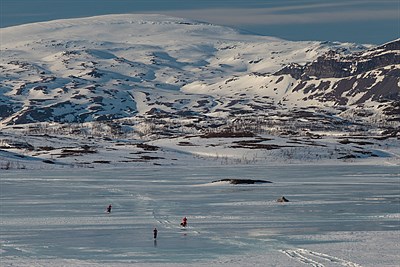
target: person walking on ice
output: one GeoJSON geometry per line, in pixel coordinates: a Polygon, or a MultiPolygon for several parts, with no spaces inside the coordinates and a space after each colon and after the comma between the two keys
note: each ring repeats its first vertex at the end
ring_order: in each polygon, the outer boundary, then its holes
{"type": "Polygon", "coordinates": [[[179,224],[183,227],[186,227],[187,225],[187,219],[185,216],[182,220],[181,224],[179,224]]]}
{"type": "Polygon", "coordinates": [[[106,209],[107,214],[108,213],[111,213],[112,205],[110,204],[106,209]]]}
{"type": "Polygon", "coordinates": [[[157,238],[158,230],[155,228],[154,227],[153,234],[154,239],[156,239],[157,238]]]}

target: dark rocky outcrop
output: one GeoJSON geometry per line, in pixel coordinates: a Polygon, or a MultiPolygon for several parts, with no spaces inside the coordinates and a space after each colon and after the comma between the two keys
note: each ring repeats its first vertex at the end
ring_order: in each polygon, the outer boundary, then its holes
{"type": "Polygon", "coordinates": [[[302,101],[317,100],[321,102],[332,102],[340,106],[361,105],[373,101],[385,104],[384,114],[388,116],[390,120],[398,121],[400,117],[396,111],[395,103],[400,97],[400,69],[397,67],[400,62],[400,38],[390,43],[357,53],[347,54],[343,54],[340,50],[336,51],[332,50],[319,57],[314,61],[304,65],[300,65],[295,63],[289,64],[274,74],[277,76],[288,75],[297,80],[291,92],[302,92],[305,96],[302,101]]]}
{"type": "Polygon", "coordinates": [[[228,179],[223,179],[214,181],[211,183],[220,182],[230,182],[228,183],[236,185],[239,184],[249,184],[266,183],[272,183],[272,182],[264,180],[245,179],[234,179],[226,178],[228,179]]]}
{"type": "Polygon", "coordinates": [[[310,77],[315,77],[319,79],[326,78],[343,78],[360,74],[387,66],[399,64],[400,60],[400,54],[398,53],[400,49],[400,39],[387,44],[362,52],[344,56],[337,52],[332,50],[317,58],[317,60],[304,65],[294,64],[289,64],[275,74],[278,75],[288,74],[297,79],[306,80],[310,79],[310,77]]]}

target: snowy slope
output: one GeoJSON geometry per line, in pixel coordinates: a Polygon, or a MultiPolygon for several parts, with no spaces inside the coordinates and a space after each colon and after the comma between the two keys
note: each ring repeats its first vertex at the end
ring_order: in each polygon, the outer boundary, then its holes
{"type": "MultiPolygon", "coordinates": [[[[96,147],[96,152],[104,151],[105,157],[83,150],[85,157],[94,157],[91,161],[108,161],[115,158],[108,148],[121,150],[121,146],[115,147],[121,139],[145,141],[150,140],[172,152],[179,151],[184,154],[243,157],[243,150],[247,159],[278,157],[264,141],[255,140],[251,142],[261,142],[260,146],[230,144],[241,141],[228,138],[228,146],[218,146],[224,153],[202,147],[204,140],[196,146],[177,145],[193,142],[176,138],[193,138],[194,144],[200,135],[212,132],[253,132],[252,138],[273,139],[280,152],[292,148],[293,138],[315,139],[322,138],[321,143],[313,142],[313,150],[319,147],[330,147],[330,153],[318,148],[316,154],[337,155],[333,158],[379,155],[393,155],[393,151],[377,152],[376,146],[387,146],[386,139],[398,137],[399,117],[399,40],[377,47],[347,43],[319,42],[293,42],[270,37],[249,35],[230,28],[184,19],[155,15],[109,15],[103,16],[36,23],[1,29],[0,86],[0,120],[2,149],[28,156],[41,156],[46,159],[68,155],[82,155],[81,147],[96,147]],[[340,139],[352,134],[369,138],[383,138],[368,141],[367,151],[357,149],[358,141],[351,140],[345,145],[340,139]],[[8,144],[17,143],[22,139],[33,147],[29,149],[8,144]],[[336,153],[337,146],[351,146],[341,154],[336,153]],[[335,132],[342,132],[341,137],[330,139],[335,132]],[[69,151],[68,141],[78,150],[69,151]]],[[[309,147],[311,141],[303,139],[301,147],[309,147]]],[[[224,144],[224,137],[217,142],[224,144]]]]}
{"type": "MultiPolygon", "coordinates": [[[[1,67],[2,85],[0,99],[0,118],[3,125],[48,121],[67,122],[83,122],[127,117],[160,111],[173,115],[185,110],[187,114],[215,115],[219,110],[229,114],[232,110],[232,101],[243,98],[243,104],[235,105],[235,109],[242,109],[262,114],[267,105],[257,100],[271,98],[274,104],[284,100],[286,106],[334,105],[349,106],[354,103],[361,104],[370,98],[359,101],[365,94],[359,95],[356,100],[339,101],[335,98],[326,99],[325,94],[334,95],[335,83],[318,90],[318,98],[307,90],[298,90],[304,82],[290,76],[276,74],[287,66],[303,66],[317,59],[329,51],[335,51],[335,55],[347,55],[361,51],[367,47],[351,44],[308,42],[291,42],[269,37],[247,35],[226,27],[158,15],[112,15],[97,17],[36,23],[2,29],[1,67]]],[[[386,73],[375,73],[377,83],[383,81],[386,73]]],[[[307,84],[315,84],[315,88],[326,80],[310,80],[307,84]]],[[[380,91],[375,89],[373,99],[379,99],[380,91]]],[[[398,69],[398,65],[389,64],[385,67],[398,69]]],[[[354,78],[360,81],[361,75],[354,78]]],[[[353,88],[341,89],[347,91],[353,88]]],[[[372,76],[367,73],[363,76],[372,76]]]]}

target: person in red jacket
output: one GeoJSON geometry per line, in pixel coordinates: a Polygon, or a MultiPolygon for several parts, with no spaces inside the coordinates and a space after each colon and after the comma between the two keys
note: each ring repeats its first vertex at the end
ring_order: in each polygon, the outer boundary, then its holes
{"type": "Polygon", "coordinates": [[[187,219],[185,216],[182,220],[181,225],[180,223],[181,226],[186,227],[187,225],[187,219]]]}

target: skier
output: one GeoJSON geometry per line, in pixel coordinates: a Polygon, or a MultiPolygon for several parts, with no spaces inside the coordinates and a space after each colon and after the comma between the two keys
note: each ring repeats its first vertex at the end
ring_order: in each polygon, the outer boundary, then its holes
{"type": "Polygon", "coordinates": [[[107,214],[108,213],[111,213],[112,205],[110,204],[106,209],[107,214]]]}
{"type": "Polygon", "coordinates": [[[155,228],[154,227],[153,234],[154,239],[158,238],[157,237],[158,230],[155,228]]]}
{"type": "Polygon", "coordinates": [[[187,225],[187,219],[185,216],[182,220],[181,225],[180,223],[181,226],[186,227],[187,225]]]}

